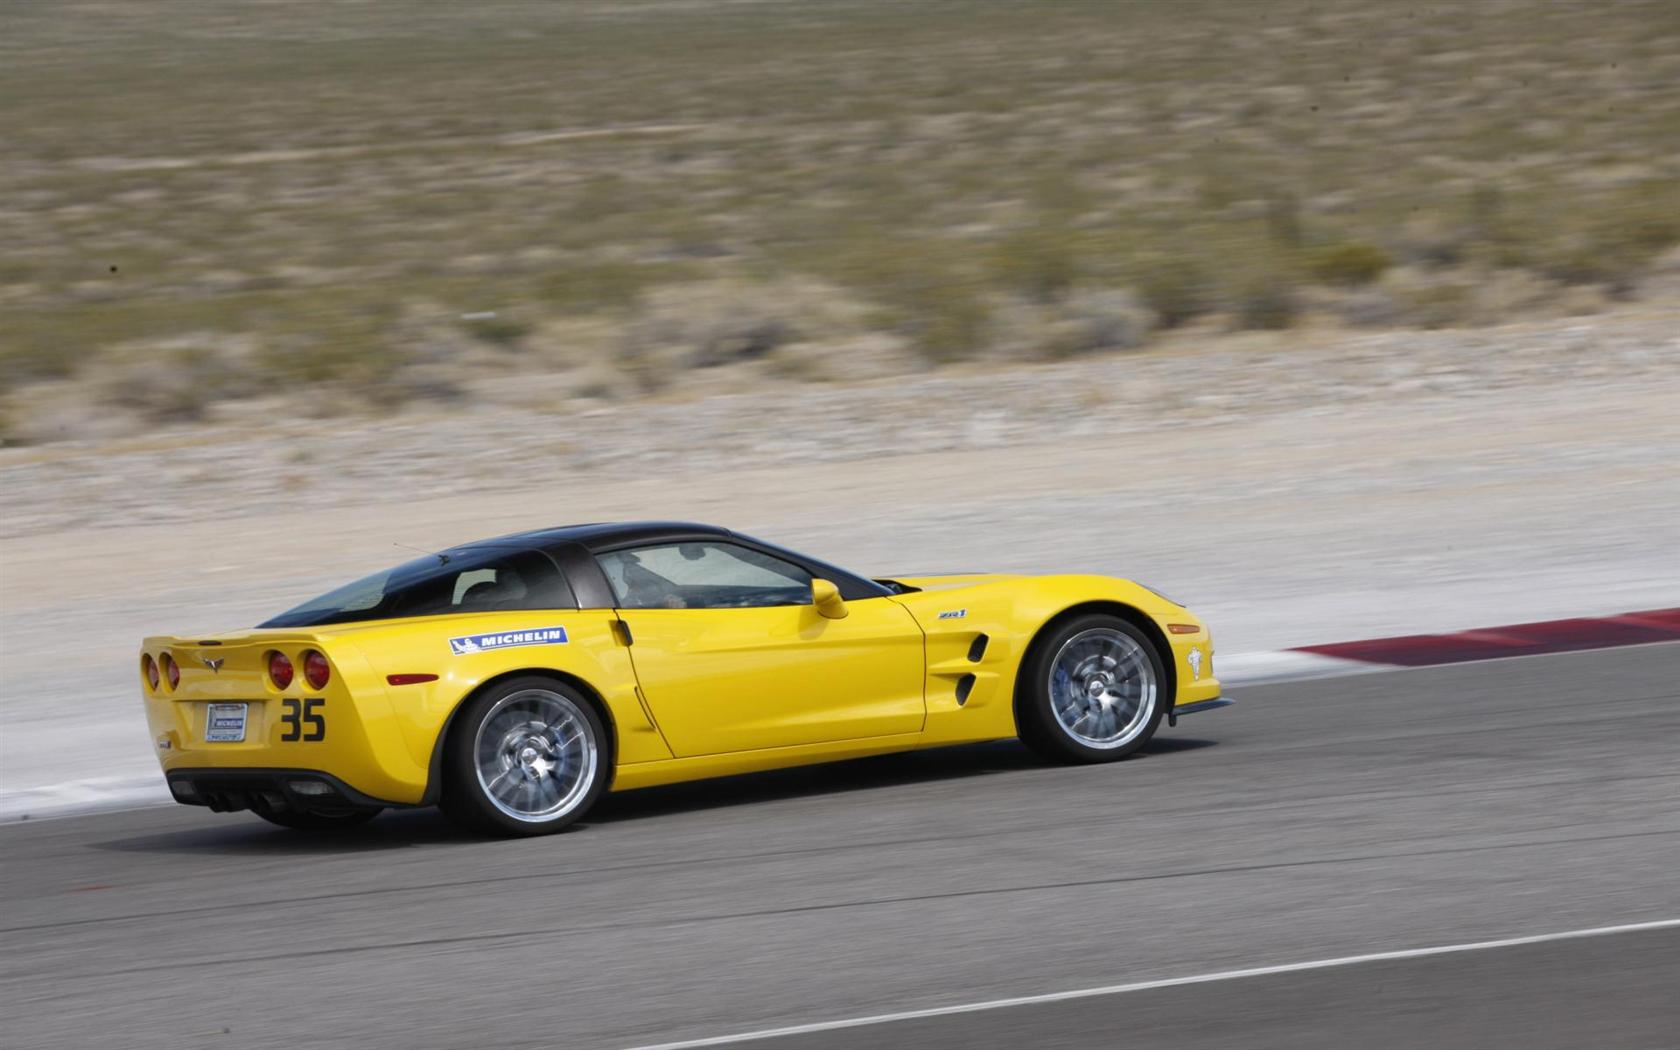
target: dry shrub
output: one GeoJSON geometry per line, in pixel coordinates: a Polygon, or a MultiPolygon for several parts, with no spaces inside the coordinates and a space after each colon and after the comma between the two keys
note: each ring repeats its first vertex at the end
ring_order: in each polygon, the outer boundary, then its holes
{"type": "Polygon", "coordinates": [[[1335,311],[1350,323],[1362,323],[1357,311],[1368,308],[1382,311],[1371,323],[1435,329],[1503,324],[1516,319],[1542,319],[1598,312],[1605,305],[1604,292],[1594,287],[1572,286],[1523,270],[1481,270],[1446,273],[1405,267],[1394,270],[1379,286],[1361,291],[1358,296],[1382,297],[1383,307],[1349,301],[1335,311]]]}
{"type": "Polygon", "coordinates": [[[1300,304],[1296,288],[1287,278],[1277,274],[1269,274],[1248,281],[1241,286],[1237,294],[1233,316],[1235,327],[1246,330],[1282,330],[1292,327],[1300,312],[1300,304]]]}
{"type": "Polygon", "coordinates": [[[903,338],[927,364],[942,364],[985,354],[992,339],[992,303],[987,299],[982,263],[969,243],[943,239],[913,239],[870,231],[852,234],[842,248],[825,260],[826,269],[879,307],[868,320],[872,326],[903,338]]]}
{"type": "Polygon", "coordinates": [[[519,350],[531,332],[531,326],[523,321],[500,313],[463,317],[463,325],[468,334],[480,341],[504,350],[519,350]]]}
{"type": "Polygon", "coordinates": [[[1659,298],[1680,299],[1680,245],[1670,249],[1653,259],[1641,281],[1640,291],[1649,298],[1659,298]]]}
{"type": "Polygon", "coordinates": [[[617,313],[634,309],[639,299],[653,288],[680,281],[692,276],[692,268],[679,263],[630,261],[608,258],[599,258],[547,273],[540,283],[537,299],[543,308],[565,314],[617,313]]]}
{"type": "Polygon", "coordinates": [[[1081,275],[1081,261],[1070,230],[1055,226],[1038,226],[1012,234],[996,247],[991,265],[992,277],[1007,288],[1040,303],[1052,302],[1069,291],[1081,275]]]}
{"type": "Polygon", "coordinates": [[[1459,327],[1469,323],[1474,313],[1474,288],[1470,283],[1455,280],[1430,283],[1414,287],[1403,298],[1407,315],[1415,326],[1427,329],[1459,327]]]}
{"type": "Polygon", "coordinates": [[[1345,287],[1358,287],[1374,283],[1393,263],[1391,256],[1380,248],[1365,241],[1346,241],[1316,249],[1310,252],[1306,261],[1309,273],[1316,279],[1328,284],[1345,287]]]}
{"type": "Polygon", "coordinates": [[[666,388],[682,370],[761,360],[788,343],[845,336],[861,331],[869,310],[832,285],[806,279],[785,279],[759,283],[722,279],[661,287],[643,295],[635,314],[625,326],[619,346],[619,365],[646,390],[666,388]]]}
{"type": "Polygon", "coordinates": [[[1381,288],[1365,288],[1335,298],[1327,304],[1329,312],[1346,325],[1369,328],[1394,326],[1406,322],[1405,306],[1390,292],[1381,288]]]}
{"type": "Polygon", "coordinates": [[[1680,180],[1649,180],[1586,198],[1565,210],[1554,200],[1542,197],[1527,201],[1525,209],[1500,212],[1500,220],[1490,226],[1480,256],[1501,269],[1525,269],[1566,285],[1601,285],[1612,297],[1628,298],[1665,250],[1680,243],[1680,180]]]}
{"type": "Polygon", "coordinates": [[[1072,326],[1069,339],[1060,344],[1062,354],[1136,349],[1144,344],[1156,323],[1155,315],[1130,292],[1118,290],[1094,290],[1075,293],[1067,298],[1063,311],[1067,324],[1072,326]]]}
{"type": "Polygon", "coordinates": [[[900,327],[909,333],[918,350],[925,359],[936,364],[958,361],[983,353],[990,339],[992,323],[992,307],[974,287],[960,282],[928,284],[917,289],[912,300],[914,305],[901,314],[900,327]]]}
{"type": "Polygon", "coordinates": [[[994,304],[991,349],[998,356],[1017,360],[1060,359],[1091,353],[1137,349],[1145,343],[1154,325],[1154,315],[1130,293],[1122,290],[1082,290],[1071,294],[1062,302],[1045,304],[1009,298],[994,304]]]}
{"type": "Polygon", "coordinates": [[[319,417],[364,407],[386,412],[415,401],[456,402],[462,397],[462,381],[489,368],[506,367],[507,353],[475,339],[463,330],[459,310],[428,300],[412,300],[323,318],[318,333],[269,338],[262,345],[254,363],[269,381],[306,395],[308,410],[319,417]]]}
{"type": "Polygon", "coordinates": [[[1432,268],[1445,268],[1459,265],[1469,255],[1474,237],[1473,232],[1462,223],[1439,215],[1426,214],[1409,217],[1396,235],[1390,236],[1400,261],[1432,268]]]}
{"type": "Polygon", "coordinates": [[[1205,267],[1189,256],[1167,256],[1148,261],[1139,272],[1136,284],[1143,303],[1154,313],[1161,328],[1170,329],[1211,311],[1214,306],[1214,281],[1205,267]]]}
{"type": "Polygon", "coordinates": [[[873,332],[838,339],[793,342],[778,348],[765,362],[769,374],[783,378],[811,382],[856,381],[886,378],[916,370],[916,360],[905,340],[889,333],[873,332]]]}
{"type": "Polygon", "coordinates": [[[265,394],[268,383],[260,370],[255,344],[250,338],[216,333],[201,333],[188,338],[160,342],[132,344],[116,348],[83,365],[82,374],[91,378],[97,400],[110,408],[130,412],[152,423],[162,424],[199,421],[218,402],[265,394]]]}

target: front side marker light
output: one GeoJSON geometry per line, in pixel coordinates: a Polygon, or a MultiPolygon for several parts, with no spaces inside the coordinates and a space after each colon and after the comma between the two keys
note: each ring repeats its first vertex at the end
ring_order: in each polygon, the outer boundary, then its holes
{"type": "Polygon", "coordinates": [[[1198,633],[1201,629],[1200,625],[1177,623],[1169,623],[1168,628],[1169,632],[1176,635],[1186,635],[1198,633]]]}

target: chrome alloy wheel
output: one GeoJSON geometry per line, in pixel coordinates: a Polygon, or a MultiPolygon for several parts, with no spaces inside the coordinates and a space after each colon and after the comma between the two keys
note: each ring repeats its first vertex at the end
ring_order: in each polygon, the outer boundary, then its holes
{"type": "Polygon", "coordinates": [[[565,815],[582,802],[596,776],[599,750],[590,721],[571,698],[546,689],[527,689],[509,694],[492,707],[480,724],[474,744],[474,759],[478,781],[487,799],[500,811],[515,820],[543,824],[565,815]]]}
{"type": "Polygon", "coordinates": [[[1048,689],[1051,706],[1059,727],[1078,744],[1105,750],[1123,747],[1148,729],[1156,707],[1158,690],[1154,667],[1141,642],[1118,630],[1095,627],[1075,635],[1064,643],[1051,662],[1048,689]]]}

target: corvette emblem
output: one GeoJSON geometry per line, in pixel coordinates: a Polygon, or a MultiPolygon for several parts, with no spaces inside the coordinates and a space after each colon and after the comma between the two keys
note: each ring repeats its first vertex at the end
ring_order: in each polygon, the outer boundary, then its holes
{"type": "Polygon", "coordinates": [[[219,673],[219,669],[225,663],[225,658],[216,658],[200,657],[205,666],[214,673],[219,673]]]}

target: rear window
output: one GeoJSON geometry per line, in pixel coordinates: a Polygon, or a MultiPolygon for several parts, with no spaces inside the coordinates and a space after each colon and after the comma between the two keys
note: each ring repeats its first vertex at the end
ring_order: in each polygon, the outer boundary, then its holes
{"type": "Polygon", "coordinates": [[[574,609],[578,607],[570,587],[552,561],[542,552],[501,548],[468,548],[418,559],[359,580],[304,603],[259,625],[264,628],[300,627],[441,614],[530,609],[574,609]]]}

